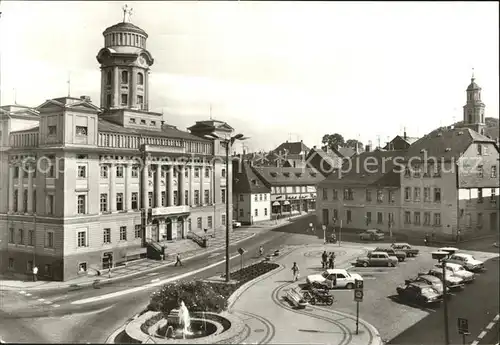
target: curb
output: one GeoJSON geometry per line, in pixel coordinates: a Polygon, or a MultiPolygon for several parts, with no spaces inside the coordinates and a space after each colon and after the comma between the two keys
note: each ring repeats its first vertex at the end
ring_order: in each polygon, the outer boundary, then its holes
{"type": "MultiPolygon", "coordinates": [[[[68,283],[62,286],[58,286],[52,287],[48,286],[32,287],[21,287],[23,286],[16,287],[10,286],[7,284],[0,283],[0,290],[10,291],[25,290],[50,290],[65,289],[71,287],[71,285],[76,285],[80,287],[85,287],[93,285],[97,278],[92,281],[82,283],[78,284],[74,284],[68,283]]],[[[123,279],[133,277],[153,271],[155,271],[165,267],[172,266],[176,263],[172,261],[161,266],[156,267],[147,269],[127,275],[119,277],[114,277],[106,279],[102,279],[99,284],[107,283],[115,281],[119,279],[123,279]]],[[[197,254],[183,259],[184,263],[185,262],[197,257],[215,252],[226,246],[220,246],[222,247],[217,247],[202,253],[197,254]]],[[[232,243],[233,245],[247,240],[255,236],[255,233],[252,233],[247,237],[239,240],[232,243]]]]}

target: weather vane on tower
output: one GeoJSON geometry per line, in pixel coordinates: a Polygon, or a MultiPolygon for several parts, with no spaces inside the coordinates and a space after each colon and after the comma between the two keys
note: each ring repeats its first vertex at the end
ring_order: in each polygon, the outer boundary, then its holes
{"type": "Polygon", "coordinates": [[[123,11],[123,22],[131,22],[131,19],[133,8],[128,8],[128,6],[129,5],[125,4],[122,9],[123,11]],[[128,20],[127,18],[128,16],[128,20]]]}

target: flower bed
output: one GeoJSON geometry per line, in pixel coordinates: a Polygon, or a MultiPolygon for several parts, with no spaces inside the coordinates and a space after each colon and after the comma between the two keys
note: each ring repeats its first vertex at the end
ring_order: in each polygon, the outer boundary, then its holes
{"type": "Polygon", "coordinates": [[[148,319],[143,323],[141,325],[141,331],[146,334],[150,334],[148,332],[149,328],[158,322],[163,318],[164,318],[164,314],[162,313],[158,313],[160,314],[155,315],[148,319]]]}

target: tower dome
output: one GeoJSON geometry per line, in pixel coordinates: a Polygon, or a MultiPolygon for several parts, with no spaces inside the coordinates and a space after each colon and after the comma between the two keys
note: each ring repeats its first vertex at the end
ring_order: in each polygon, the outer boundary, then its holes
{"type": "Polygon", "coordinates": [[[467,90],[466,91],[481,90],[481,86],[480,88],[475,82],[475,78],[473,76],[471,79],[471,82],[467,88],[467,90]]]}

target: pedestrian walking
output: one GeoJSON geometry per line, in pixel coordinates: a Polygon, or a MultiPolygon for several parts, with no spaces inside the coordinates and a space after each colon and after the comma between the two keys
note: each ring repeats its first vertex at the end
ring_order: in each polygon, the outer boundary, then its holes
{"type": "Polygon", "coordinates": [[[294,262],[291,271],[292,269],[293,276],[293,280],[294,282],[298,280],[299,279],[300,271],[298,266],[296,262],[294,262]]]}
{"type": "Polygon", "coordinates": [[[33,268],[32,272],[33,274],[33,281],[36,282],[37,280],[38,267],[35,265],[33,268]]]}
{"type": "Polygon", "coordinates": [[[328,255],[326,250],[325,250],[322,255],[322,268],[325,269],[327,268],[328,255]]]}
{"type": "Polygon", "coordinates": [[[259,256],[263,256],[264,252],[264,250],[263,246],[260,246],[259,251],[259,256]]]}
{"type": "Polygon", "coordinates": [[[178,253],[176,257],[176,262],[174,266],[179,266],[177,265],[183,266],[183,263],[182,265],[180,254],[178,253]]]}
{"type": "Polygon", "coordinates": [[[459,243],[461,239],[461,231],[459,228],[457,231],[457,235],[456,242],[459,243]]]}
{"type": "Polygon", "coordinates": [[[108,278],[111,278],[111,265],[108,269],[108,278]]]}
{"type": "Polygon", "coordinates": [[[328,263],[329,269],[334,269],[334,264],[335,256],[333,252],[331,252],[329,258],[328,263]]]}
{"type": "Polygon", "coordinates": [[[426,234],[424,240],[425,246],[428,246],[429,244],[429,236],[430,235],[426,234]]]}

